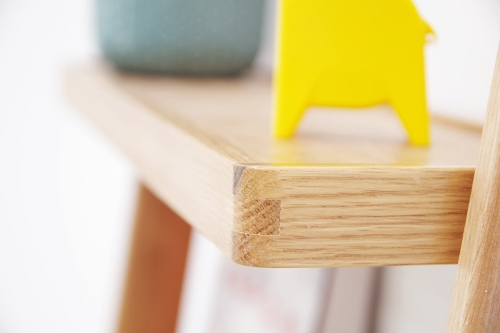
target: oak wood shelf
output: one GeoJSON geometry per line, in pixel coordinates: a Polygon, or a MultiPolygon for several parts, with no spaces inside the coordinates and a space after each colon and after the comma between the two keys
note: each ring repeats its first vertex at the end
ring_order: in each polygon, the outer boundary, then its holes
{"type": "Polygon", "coordinates": [[[307,113],[296,137],[290,140],[274,140],[270,134],[270,119],[272,104],[272,84],[268,76],[254,72],[238,78],[215,79],[174,78],[117,73],[102,63],[71,68],[65,76],[65,89],[70,100],[132,160],[146,185],[191,225],[214,243],[237,263],[262,267],[317,267],[446,264],[457,263],[481,136],[481,127],[435,117],[432,124],[432,147],[424,148],[410,146],[395,113],[383,107],[362,111],[313,109],[307,113]]]}

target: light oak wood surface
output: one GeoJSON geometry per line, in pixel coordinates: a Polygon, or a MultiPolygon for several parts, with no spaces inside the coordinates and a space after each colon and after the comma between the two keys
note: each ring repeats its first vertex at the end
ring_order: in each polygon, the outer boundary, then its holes
{"type": "Polygon", "coordinates": [[[478,163],[473,184],[469,208],[462,246],[447,332],[452,333],[473,333],[480,332],[489,333],[500,332],[500,165],[500,52],[499,52],[491,94],[481,145],[478,163]]]}
{"type": "Polygon", "coordinates": [[[407,142],[405,133],[394,112],[383,107],[363,111],[315,109],[307,113],[296,137],[290,140],[274,140],[270,134],[272,94],[270,77],[256,73],[237,78],[215,79],[174,78],[120,74],[101,64],[72,68],[66,75],[65,88],[70,100],[133,161],[147,186],[189,223],[207,237],[236,262],[246,265],[266,267],[319,267],[438,264],[457,263],[481,135],[481,127],[435,118],[432,127],[433,145],[429,148],[412,147],[407,142]]]}

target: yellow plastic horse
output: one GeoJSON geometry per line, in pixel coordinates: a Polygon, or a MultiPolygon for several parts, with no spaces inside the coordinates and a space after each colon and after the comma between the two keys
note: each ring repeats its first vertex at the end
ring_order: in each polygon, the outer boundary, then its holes
{"type": "Polygon", "coordinates": [[[292,137],[307,106],[363,107],[386,103],[390,103],[395,109],[407,131],[411,142],[416,145],[429,145],[429,119],[426,100],[423,50],[427,33],[432,33],[432,29],[419,15],[411,0],[281,0],[279,55],[279,63],[275,79],[276,86],[274,136],[281,138],[292,137]]]}

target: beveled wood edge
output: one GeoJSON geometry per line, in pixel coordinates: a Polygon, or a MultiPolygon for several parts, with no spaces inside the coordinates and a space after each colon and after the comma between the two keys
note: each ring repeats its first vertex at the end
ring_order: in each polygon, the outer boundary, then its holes
{"type": "Polygon", "coordinates": [[[431,114],[431,119],[432,121],[467,130],[481,133],[483,129],[483,123],[467,120],[461,118],[453,117],[439,113],[434,113],[436,114],[431,114]]]}

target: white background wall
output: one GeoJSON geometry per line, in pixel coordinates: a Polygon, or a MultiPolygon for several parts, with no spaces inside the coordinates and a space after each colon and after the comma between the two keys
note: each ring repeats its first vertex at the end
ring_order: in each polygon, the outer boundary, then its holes
{"type": "Polygon", "coordinates": [[[134,175],[126,160],[68,106],[61,96],[61,70],[69,63],[87,58],[97,53],[92,34],[90,15],[90,0],[0,0],[0,333],[58,332],[111,332],[114,325],[130,225],[131,202],[134,196],[133,185],[134,175]]]}
{"type": "MultiPolygon", "coordinates": [[[[135,191],[135,175],[131,166],[106,140],[74,112],[61,97],[61,71],[67,64],[87,59],[98,54],[92,30],[91,0],[0,0],[0,333],[51,332],[111,332],[114,328],[130,231],[135,191]]],[[[417,0],[417,6],[439,34],[438,42],[428,47],[429,100],[433,110],[479,121],[484,117],[495,54],[500,38],[500,1],[492,0],[417,0]]],[[[379,332],[442,332],[446,319],[455,271],[453,266],[390,268],[385,270],[380,310],[379,332]]],[[[260,61],[270,66],[272,56],[272,34],[268,33],[265,51],[260,61]]],[[[192,290],[204,288],[192,277],[192,290]]]]}

